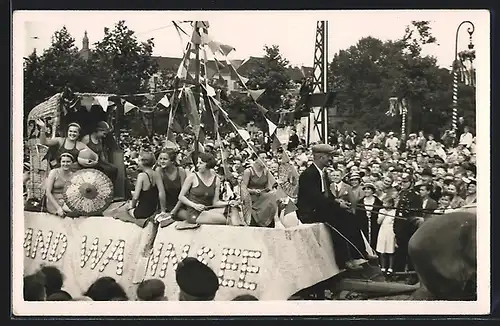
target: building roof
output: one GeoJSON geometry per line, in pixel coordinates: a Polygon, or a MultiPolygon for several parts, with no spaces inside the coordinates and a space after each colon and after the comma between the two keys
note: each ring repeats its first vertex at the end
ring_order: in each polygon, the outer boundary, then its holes
{"type": "MultiPolygon", "coordinates": [[[[231,63],[241,76],[247,76],[252,71],[263,65],[265,59],[261,57],[255,57],[251,56],[246,60],[236,59],[231,61],[231,63]]],[[[153,56],[153,58],[158,64],[160,70],[167,70],[176,71],[181,63],[182,59],[181,58],[153,56]]],[[[226,62],[210,60],[207,63],[207,74],[210,79],[214,77],[218,71],[224,74],[232,73],[232,69],[229,68],[226,62]]],[[[291,80],[296,81],[300,81],[305,76],[311,76],[314,68],[301,66],[303,67],[290,67],[287,69],[291,80]]],[[[189,69],[190,73],[194,71],[194,65],[190,65],[189,69]]]]}

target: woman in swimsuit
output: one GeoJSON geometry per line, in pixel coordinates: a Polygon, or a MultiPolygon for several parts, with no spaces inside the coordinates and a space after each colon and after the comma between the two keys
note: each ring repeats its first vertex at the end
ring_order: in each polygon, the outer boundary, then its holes
{"type": "Polygon", "coordinates": [[[153,153],[149,152],[142,152],[139,157],[139,166],[143,172],[138,173],[135,189],[132,200],[129,202],[128,212],[131,217],[138,219],[143,219],[151,217],[157,210],[159,204],[161,208],[161,212],[166,212],[166,207],[165,192],[162,179],[159,173],[153,170],[153,168],[155,161],[153,153]]]}
{"type": "Polygon", "coordinates": [[[176,215],[181,205],[181,203],[178,198],[183,184],[187,176],[186,170],[178,166],[178,160],[177,162],[178,155],[177,151],[171,150],[162,150],[158,156],[158,163],[156,168],[156,172],[159,173],[162,179],[166,196],[166,211],[170,213],[173,217],[176,215]]]}
{"type": "MultiPolygon", "coordinates": [[[[50,139],[46,139],[46,126],[44,122],[39,119],[37,122],[41,129],[40,136],[39,135],[40,144],[45,145],[51,147],[57,146],[57,149],[55,153],[55,159],[59,158],[63,153],[69,153],[74,158],[73,162],[71,166],[71,170],[74,171],[78,170],[80,167],[76,160],[81,150],[88,149],[87,145],[80,141],[78,139],[80,135],[81,128],[79,124],[73,122],[69,124],[67,130],[66,137],[57,137],[50,139]]],[[[60,166],[56,160],[53,160],[49,162],[52,169],[60,166]]]]}
{"type": "Polygon", "coordinates": [[[47,210],[49,213],[63,217],[69,213],[71,213],[71,211],[64,201],[63,194],[64,187],[71,177],[73,173],[71,170],[71,166],[75,159],[70,153],[62,153],[58,160],[59,167],[51,170],[46,183],[46,202],[47,210]]]}
{"type": "Polygon", "coordinates": [[[216,161],[213,155],[206,153],[199,153],[197,160],[197,172],[191,174],[186,178],[179,195],[179,201],[183,204],[178,213],[176,218],[195,224],[219,224],[223,225],[227,224],[227,220],[224,214],[224,210],[230,203],[219,200],[220,184],[220,179],[215,172],[216,161]]]}

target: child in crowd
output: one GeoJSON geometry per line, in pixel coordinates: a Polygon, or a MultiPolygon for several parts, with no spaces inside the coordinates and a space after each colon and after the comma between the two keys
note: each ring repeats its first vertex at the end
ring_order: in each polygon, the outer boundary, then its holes
{"type": "Polygon", "coordinates": [[[394,199],[391,197],[385,197],[383,204],[383,208],[379,212],[377,220],[377,223],[381,225],[380,228],[377,240],[376,250],[380,255],[380,260],[381,270],[384,274],[386,272],[390,275],[393,271],[393,256],[395,249],[395,236],[393,228],[394,220],[396,212],[394,199]]]}

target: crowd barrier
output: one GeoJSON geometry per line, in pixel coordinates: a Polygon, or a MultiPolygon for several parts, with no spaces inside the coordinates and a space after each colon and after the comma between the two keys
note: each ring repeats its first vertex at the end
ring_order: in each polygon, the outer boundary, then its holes
{"type": "Polygon", "coordinates": [[[145,279],[156,278],[162,279],[166,286],[166,294],[169,300],[177,300],[179,291],[175,278],[175,270],[179,262],[186,257],[195,257],[212,268],[219,278],[220,287],[214,300],[230,300],[240,294],[252,294],[260,300],[285,300],[298,291],[338,274],[339,269],[335,262],[333,248],[329,232],[324,224],[311,224],[285,229],[203,225],[196,229],[177,230],[173,224],[165,228],[155,229],[151,223],[144,228],[108,217],[62,218],[47,213],[25,212],[24,253],[24,275],[35,272],[43,265],[56,265],[65,276],[64,289],[73,296],[80,296],[99,277],[112,276],[124,287],[130,299],[136,299],[135,293],[138,283],[145,279]]]}

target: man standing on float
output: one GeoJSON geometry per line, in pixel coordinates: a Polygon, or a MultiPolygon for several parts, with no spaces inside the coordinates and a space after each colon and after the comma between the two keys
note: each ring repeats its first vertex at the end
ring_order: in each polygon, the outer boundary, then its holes
{"type": "Polygon", "coordinates": [[[366,251],[366,247],[362,238],[360,229],[355,225],[355,216],[347,210],[348,206],[338,203],[335,198],[330,189],[330,181],[324,168],[330,164],[331,156],[334,151],[332,146],[325,144],[322,144],[313,146],[313,163],[300,175],[298,189],[297,214],[302,223],[315,223],[320,222],[327,223],[332,229],[332,237],[334,248],[336,262],[340,268],[355,269],[363,268],[359,265],[366,261],[360,258],[371,258],[366,251]]]}

